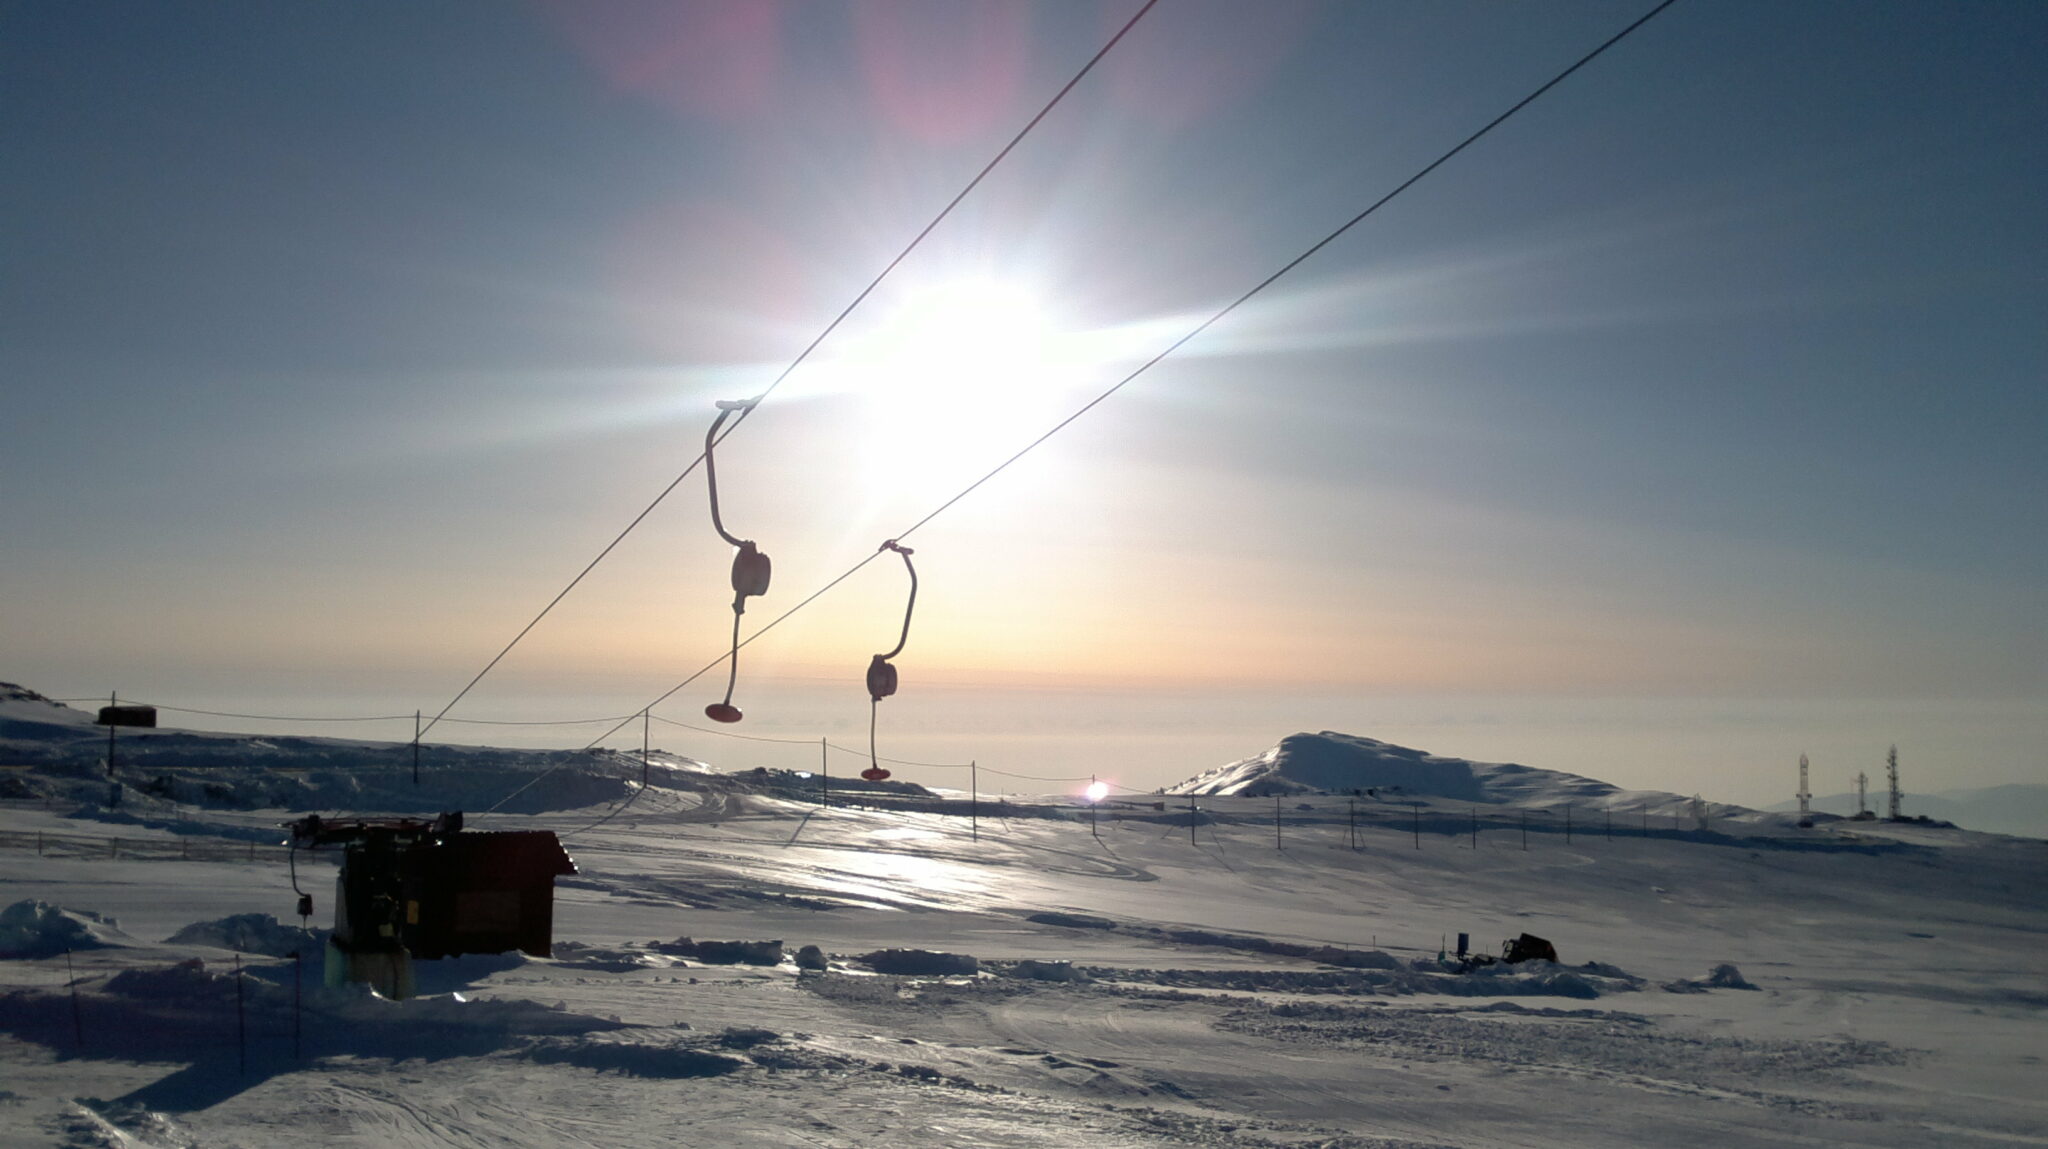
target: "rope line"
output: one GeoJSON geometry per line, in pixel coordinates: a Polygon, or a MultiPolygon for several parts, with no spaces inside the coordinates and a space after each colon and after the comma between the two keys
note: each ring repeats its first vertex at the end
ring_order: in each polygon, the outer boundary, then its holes
{"type": "MultiPolygon", "coordinates": [[[[1338,239],[1347,232],[1676,2],[1665,0],[1590,51],[1392,189],[1176,340],[1065,418],[894,537],[898,541],[914,533],[1182,347],[1338,239]]],[[[879,552],[864,556],[850,568],[736,645],[743,648],[856,573],[877,557],[879,552]]],[[[649,704],[650,708],[663,702],[723,661],[722,656],[682,681],[649,704]]]]}
{"type": "MultiPolygon", "coordinates": [[[[717,442],[722,442],[752,415],[760,402],[774,392],[861,305],[1001,162],[1035,129],[1156,4],[1159,0],[1147,0],[1087,62],[856,296],[823,329],[738,416],[717,442]]],[[[708,450],[676,477],[581,571],[420,731],[421,738],[478,684],[568,594],[705,460],[708,450]]]]}

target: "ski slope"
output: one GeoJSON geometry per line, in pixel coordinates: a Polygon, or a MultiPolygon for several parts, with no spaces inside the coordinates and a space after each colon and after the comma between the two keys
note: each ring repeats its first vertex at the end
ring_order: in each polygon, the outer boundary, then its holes
{"type": "MultiPolygon", "coordinates": [[[[253,913],[293,918],[289,869],[275,860],[184,861],[19,847],[22,835],[237,840],[283,821],[291,810],[217,808],[133,794],[118,823],[89,801],[52,797],[0,804],[0,904],[41,901],[45,934],[77,921],[96,947],[0,960],[0,1144],[34,1146],[1218,1146],[1896,1146],[2048,1145],[2048,1109],[2038,1087],[2048,1035],[2042,956],[2044,842],[1915,825],[1730,823],[1703,834],[1679,820],[1564,835],[1560,826],[1466,828],[1469,802],[1408,792],[1400,801],[1306,794],[1272,798],[1201,797],[1192,836],[1183,801],[1113,803],[1094,816],[1055,796],[975,818],[888,793],[825,809],[763,783],[677,770],[619,798],[478,818],[479,826],[561,831],[580,872],[558,883],[554,958],[512,955],[421,964],[422,997],[397,1003],[354,992],[305,990],[295,1054],[292,960],[208,943],[277,950],[279,933],[223,928],[222,920],[253,913]],[[1436,958],[1464,930],[1483,950],[1525,930],[1555,941],[1562,962],[1458,974],[1436,958]],[[818,945],[831,969],[709,964],[677,954],[679,938],[818,945]],[[974,976],[875,975],[863,957],[890,948],[973,955],[974,976]],[[1724,964],[1755,989],[1714,984],[1724,964]]],[[[299,881],[331,912],[332,867],[301,859],[299,881]]],[[[39,785],[85,785],[55,766],[9,773],[39,785]]],[[[504,767],[501,791],[532,780],[531,763],[504,767]]],[[[256,766],[207,775],[255,787],[256,766]]]]}

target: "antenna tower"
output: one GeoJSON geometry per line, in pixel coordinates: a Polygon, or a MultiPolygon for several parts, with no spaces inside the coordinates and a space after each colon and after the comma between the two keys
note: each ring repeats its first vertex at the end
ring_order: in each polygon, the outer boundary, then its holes
{"type": "Polygon", "coordinates": [[[1898,821],[1901,817],[1901,794],[1899,786],[1897,752],[1895,744],[1890,747],[1887,757],[1887,765],[1889,788],[1889,820],[1898,821]]]}
{"type": "Polygon", "coordinates": [[[1857,795],[1857,816],[1860,820],[1868,813],[1867,798],[1867,774],[1860,771],[1856,777],[1857,795]]]}
{"type": "Polygon", "coordinates": [[[1803,827],[1811,826],[1812,822],[1810,809],[1809,766],[1807,755],[1802,753],[1799,760],[1799,787],[1797,796],[1799,803],[1799,825],[1803,827]]]}

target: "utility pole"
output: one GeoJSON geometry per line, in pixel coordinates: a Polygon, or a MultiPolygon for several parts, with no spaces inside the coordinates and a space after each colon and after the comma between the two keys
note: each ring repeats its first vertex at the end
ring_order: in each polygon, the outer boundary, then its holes
{"type": "Polygon", "coordinates": [[[416,787],[419,783],[420,743],[422,728],[422,712],[416,708],[415,721],[415,736],[412,742],[412,782],[416,787]]]}
{"type": "Polygon", "coordinates": [[[1356,797],[1349,798],[1348,839],[1349,848],[1355,851],[1358,847],[1357,820],[1357,812],[1356,797]]]}
{"type": "Polygon", "coordinates": [[[820,799],[821,808],[829,806],[829,745],[825,737],[821,737],[820,741],[821,755],[820,782],[821,782],[820,799]]]}
{"type": "Polygon", "coordinates": [[[1799,803],[1799,826],[1809,828],[1812,824],[1810,808],[1809,765],[1807,754],[1801,753],[1799,760],[1799,788],[1797,796],[1799,803]]]}
{"type": "Polygon", "coordinates": [[[1198,811],[1195,797],[1191,792],[1189,796],[1190,822],[1190,842],[1191,846],[1197,845],[1196,838],[1196,826],[1198,818],[1198,811]]]}
{"type": "Polygon", "coordinates": [[[1889,820],[1898,821],[1901,817],[1901,794],[1898,773],[1897,749],[1895,744],[1890,747],[1887,757],[1887,765],[1889,788],[1889,820]]]}
{"type": "Polygon", "coordinates": [[[970,760],[970,814],[971,840],[978,843],[978,760],[970,760]]]}

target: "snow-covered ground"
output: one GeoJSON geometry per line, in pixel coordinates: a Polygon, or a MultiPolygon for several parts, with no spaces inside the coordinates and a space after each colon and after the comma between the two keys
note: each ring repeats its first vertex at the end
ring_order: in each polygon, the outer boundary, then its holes
{"type": "MultiPolygon", "coordinates": [[[[423,997],[401,1002],[311,987],[294,1007],[291,875],[278,856],[183,862],[176,847],[142,859],[31,841],[246,839],[292,816],[287,809],[239,809],[174,777],[156,794],[130,793],[115,823],[63,762],[5,772],[27,796],[0,806],[0,950],[30,954],[0,962],[0,1144],[35,1146],[1220,1146],[1999,1146],[2048,1144],[2045,843],[1928,826],[1833,822],[1804,832],[1776,820],[1581,827],[1484,825],[1472,842],[1469,795],[1203,797],[1192,843],[1184,799],[1114,803],[1090,821],[1065,798],[970,820],[898,794],[822,810],[776,783],[673,769],[645,789],[616,763],[593,759],[558,770],[619,783],[561,785],[549,809],[478,818],[481,827],[557,829],[581,871],[558,882],[554,958],[476,957],[421,965],[423,997]],[[1483,950],[1525,931],[1553,940],[1562,961],[1457,973],[1437,955],[1462,930],[1483,950]],[[973,956],[974,975],[874,974],[868,955],[894,948],[973,956]],[[781,940],[786,960],[773,966],[707,964],[677,940],[781,940]],[[806,973],[790,958],[818,945],[832,968],[806,973]]],[[[300,860],[298,880],[331,913],[332,866],[300,860]]],[[[259,791],[269,763],[208,773],[225,791],[259,791]]],[[[524,761],[494,779],[507,792],[536,776],[524,761]]]]}

